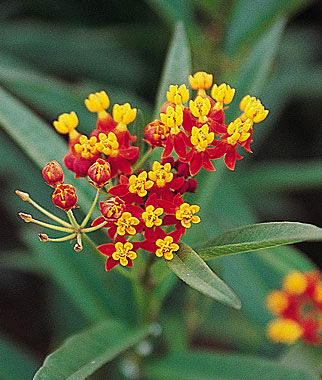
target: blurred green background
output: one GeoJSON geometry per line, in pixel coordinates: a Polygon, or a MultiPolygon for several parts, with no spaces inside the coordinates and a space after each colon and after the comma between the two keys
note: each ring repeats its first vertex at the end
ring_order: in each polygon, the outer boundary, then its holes
{"type": "MultiPolygon", "coordinates": [[[[322,145],[321,112],[322,86],[321,37],[321,2],[295,0],[279,1],[243,0],[223,0],[69,1],[10,0],[0,2],[0,87],[49,124],[62,112],[76,111],[80,120],[80,132],[90,132],[96,120],[84,107],[83,101],[91,91],[107,90],[112,103],[128,102],[142,111],[145,122],[151,121],[159,80],[176,21],[183,20],[192,53],[192,71],[207,71],[213,73],[216,84],[225,81],[238,89],[235,102],[228,112],[230,119],[238,115],[238,100],[248,93],[259,97],[270,112],[268,119],[255,128],[253,148],[254,154],[237,163],[237,169],[231,173],[219,166],[214,183],[206,176],[200,178],[202,200],[214,221],[202,233],[208,237],[227,229],[259,221],[293,220],[322,225],[322,145]]],[[[66,259],[69,249],[57,254],[57,246],[42,247],[35,236],[39,229],[30,226],[26,229],[16,213],[21,210],[30,211],[13,193],[16,188],[30,192],[42,204],[48,204],[50,190],[42,182],[41,173],[28,152],[32,147],[29,140],[24,146],[22,136],[16,138],[4,127],[6,120],[0,117],[0,158],[1,210],[0,247],[0,325],[4,351],[19,348],[17,355],[29,355],[39,364],[51,349],[65,337],[95,319],[87,305],[81,305],[88,281],[96,290],[96,296],[105,299],[113,314],[130,320],[131,312],[107,296],[94,276],[105,277],[100,260],[89,267],[85,258],[72,259],[66,259]],[[78,266],[88,277],[86,282],[77,271],[78,266]]],[[[192,347],[260,352],[272,357],[281,349],[265,341],[263,329],[270,316],[263,306],[263,297],[271,289],[278,286],[282,273],[272,272],[272,262],[242,255],[228,260],[220,259],[213,265],[241,297],[244,304],[243,313],[230,312],[230,321],[226,320],[227,308],[204,299],[179,284],[166,302],[167,317],[172,317],[165,334],[170,336],[177,328],[178,320],[171,316],[188,310],[188,337],[177,337],[173,350],[188,343],[192,347]],[[183,303],[177,294],[187,291],[190,302],[183,303]],[[197,321],[199,312],[207,316],[208,323],[197,321]],[[252,295],[243,299],[243,293],[252,295]]],[[[317,264],[321,243],[297,245],[317,264]]],[[[298,255],[293,248],[285,247],[271,254],[271,259],[298,255]]],[[[201,232],[197,230],[186,239],[193,245],[201,232]]],[[[37,147],[37,124],[33,144],[37,147]]],[[[13,107],[11,113],[22,111],[13,107]]]]}

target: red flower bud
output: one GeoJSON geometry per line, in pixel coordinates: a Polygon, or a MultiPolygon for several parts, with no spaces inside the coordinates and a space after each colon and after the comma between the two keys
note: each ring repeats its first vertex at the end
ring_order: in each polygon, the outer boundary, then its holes
{"type": "Polygon", "coordinates": [[[68,211],[73,208],[78,207],[77,205],[76,207],[77,197],[76,192],[74,186],[73,186],[69,184],[58,184],[55,190],[52,195],[52,200],[55,205],[56,206],[66,211],[68,211]]]}
{"type": "Polygon", "coordinates": [[[59,184],[63,183],[63,171],[61,165],[56,161],[54,160],[49,163],[46,164],[42,171],[43,178],[44,178],[47,184],[53,187],[55,187],[59,184]]]}
{"type": "Polygon", "coordinates": [[[95,163],[90,166],[88,170],[88,176],[92,181],[95,186],[100,188],[101,187],[105,186],[105,185],[111,177],[111,170],[110,165],[105,159],[101,158],[98,158],[95,163]]]}
{"type": "Polygon", "coordinates": [[[100,202],[99,207],[101,212],[105,219],[110,220],[115,220],[119,218],[122,214],[125,208],[125,202],[120,198],[116,196],[112,197],[107,200],[103,202],[100,202]]]}
{"type": "Polygon", "coordinates": [[[164,145],[169,134],[167,130],[167,128],[162,122],[158,120],[154,120],[145,127],[145,137],[147,142],[153,147],[160,146],[164,145]]]}

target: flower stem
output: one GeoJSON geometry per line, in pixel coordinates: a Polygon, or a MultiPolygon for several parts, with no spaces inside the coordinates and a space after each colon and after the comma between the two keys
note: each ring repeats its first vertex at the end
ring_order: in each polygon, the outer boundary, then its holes
{"type": "Polygon", "coordinates": [[[81,228],[85,227],[92,214],[98,199],[100,190],[101,189],[97,189],[97,191],[94,200],[88,213],[85,217],[81,224],[81,228]]]}
{"type": "Polygon", "coordinates": [[[69,228],[71,227],[70,224],[56,216],[45,209],[39,205],[34,201],[30,198],[29,197],[28,202],[31,204],[37,209],[45,215],[64,226],[69,228]]]}
{"type": "Polygon", "coordinates": [[[83,233],[86,233],[95,231],[103,227],[109,222],[105,221],[100,224],[96,226],[91,227],[83,229],[82,230],[83,233]]]}
{"type": "Polygon", "coordinates": [[[76,231],[80,230],[79,229],[79,226],[77,222],[71,209],[66,212],[66,213],[70,222],[76,231]]]}
{"type": "Polygon", "coordinates": [[[153,150],[151,147],[142,157],[135,165],[133,168],[133,172],[135,172],[141,168],[143,163],[145,162],[152,152],[153,150]]]}
{"type": "Polygon", "coordinates": [[[43,222],[32,218],[30,221],[31,222],[42,226],[48,228],[64,232],[73,232],[73,230],[70,225],[69,227],[71,228],[67,228],[54,225],[43,222]]]}
{"type": "Polygon", "coordinates": [[[70,240],[76,237],[76,233],[75,233],[59,238],[48,238],[47,241],[52,242],[61,242],[65,241],[70,240]]]}

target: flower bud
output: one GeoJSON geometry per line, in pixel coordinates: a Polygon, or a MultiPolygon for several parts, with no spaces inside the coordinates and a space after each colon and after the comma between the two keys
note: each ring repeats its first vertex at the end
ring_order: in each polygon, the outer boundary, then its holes
{"type": "Polygon", "coordinates": [[[101,158],[98,158],[95,163],[90,166],[88,170],[88,176],[92,181],[95,186],[99,188],[104,187],[111,177],[111,170],[110,165],[105,159],[101,158]]]}
{"type": "Polygon", "coordinates": [[[40,241],[44,242],[48,241],[48,236],[47,234],[39,233],[37,236],[39,237],[40,241]]]}
{"type": "Polygon", "coordinates": [[[55,160],[54,160],[49,163],[46,164],[42,171],[43,178],[45,179],[46,183],[50,186],[55,187],[59,184],[63,183],[63,171],[61,165],[55,160]]]}
{"type": "Polygon", "coordinates": [[[99,207],[102,214],[107,220],[115,220],[119,218],[122,214],[125,208],[125,202],[120,198],[116,196],[112,197],[107,200],[103,202],[100,202],[99,207]]]}
{"type": "Polygon", "coordinates": [[[19,190],[17,190],[15,191],[16,195],[17,195],[24,201],[29,201],[30,197],[28,193],[23,192],[19,190]]]}
{"type": "Polygon", "coordinates": [[[71,209],[76,207],[77,197],[76,192],[74,186],[73,186],[69,184],[58,184],[55,190],[52,195],[52,200],[55,205],[56,206],[64,210],[64,211],[68,211],[71,209]]]}
{"type": "Polygon", "coordinates": [[[164,145],[169,134],[168,128],[160,121],[159,120],[155,120],[145,126],[145,137],[147,142],[153,147],[157,147],[162,146],[164,145]]]}
{"type": "Polygon", "coordinates": [[[19,214],[19,215],[24,221],[28,223],[32,221],[32,216],[30,214],[20,213],[19,214]]]}

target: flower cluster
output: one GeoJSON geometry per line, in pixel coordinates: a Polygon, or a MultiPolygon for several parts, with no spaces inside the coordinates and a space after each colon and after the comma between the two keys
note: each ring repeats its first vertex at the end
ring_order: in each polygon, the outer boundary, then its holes
{"type": "Polygon", "coordinates": [[[266,300],[266,304],[268,308],[277,318],[267,325],[267,334],[269,338],[276,342],[290,344],[301,338],[302,340],[312,344],[320,344],[322,340],[322,283],[320,273],[317,271],[305,272],[305,273],[294,271],[285,276],[283,280],[282,289],[272,291],[268,296],[266,300]]]}
{"type": "MultiPolygon", "coordinates": [[[[199,206],[185,202],[184,197],[186,193],[194,193],[197,189],[198,183],[195,177],[202,167],[208,171],[215,171],[213,161],[223,156],[227,167],[233,171],[237,160],[242,158],[236,150],[240,146],[250,152],[254,124],[264,120],[268,113],[259,100],[248,95],[243,98],[240,104],[241,115],[226,126],[225,121],[225,110],[233,99],[236,90],[224,83],[219,85],[213,84],[213,76],[204,72],[198,72],[189,76],[190,87],[196,93],[190,99],[190,90],[184,85],[171,85],[167,92],[165,101],[160,110],[160,118],[146,124],[144,140],[150,146],[144,151],[139,151],[136,136],[130,135],[131,123],[135,120],[137,111],[128,102],[122,105],[114,104],[111,113],[106,112],[110,106],[110,99],[104,91],[90,94],[85,101],[85,105],[89,111],[97,114],[97,121],[95,127],[89,136],[83,135],[77,131],[78,118],[75,112],[61,114],[53,124],[57,132],[69,135],[69,150],[63,160],[66,167],[74,173],[76,178],[85,177],[98,189],[92,206],[82,223],[78,226],[71,209],[75,206],[77,198],[74,187],[63,183],[63,174],[60,166],[55,160],[46,165],[43,171],[43,175],[48,184],[55,187],[53,198],[54,204],[67,212],[70,223],[65,222],[46,211],[44,214],[61,223],[62,227],[52,226],[25,216],[23,220],[72,233],[59,239],[51,239],[45,234],[39,234],[42,241],[61,241],[75,238],[77,242],[75,250],[80,250],[82,234],[101,228],[105,228],[110,241],[98,246],[98,251],[107,256],[106,271],[118,265],[131,267],[139,249],[152,253],[167,260],[172,260],[180,246],[180,239],[192,225],[200,222],[199,206]],[[100,194],[106,198],[99,202],[100,217],[96,218],[90,227],[86,227],[100,194]],[[163,148],[160,160],[148,161],[149,156],[157,146],[163,148]]],[[[28,198],[28,202],[36,203],[28,198]]]]}

